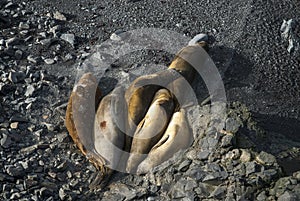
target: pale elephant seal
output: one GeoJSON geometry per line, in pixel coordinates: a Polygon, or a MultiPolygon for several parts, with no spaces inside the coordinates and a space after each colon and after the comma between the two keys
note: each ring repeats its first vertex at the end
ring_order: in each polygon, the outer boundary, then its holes
{"type": "Polygon", "coordinates": [[[189,147],[193,141],[193,136],[188,123],[184,109],[182,109],[179,111],[174,113],[168,126],[165,132],[162,137],[157,144],[155,144],[149,153],[146,159],[140,163],[137,169],[137,174],[144,174],[148,172],[153,168],[159,165],[165,161],[171,158],[175,153],[181,149],[184,149],[189,147]]]}
{"type": "Polygon", "coordinates": [[[159,141],[165,130],[173,113],[175,104],[174,103],[172,96],[168,90],[164,89],[160,89],[156,94],[150,107],[142,121],[139,124],[136,131],[132,142],[130,154],[129,158],[127,162],[127,172],[134,172],[137,166],[144,158],[143,154],[147,154],[155,144],[159,141]]]}

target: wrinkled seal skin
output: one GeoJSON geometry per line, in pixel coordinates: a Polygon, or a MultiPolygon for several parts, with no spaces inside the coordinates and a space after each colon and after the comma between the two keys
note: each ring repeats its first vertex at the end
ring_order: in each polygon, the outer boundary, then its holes
{"type": "Polygon", "coordinates": [[[127,163],[127,172],[134,172],[137,166],[144,158],[143,154],[147,154],[150,150],[159,140],[163,134],[166,128],[174,110],[174,102],[171,93],[165,89],[161,89],[156,93],[152,103],[144,118],[139,124],[133,138],[131,149],[130,153],[131,153],[127,163]]]}
{"type": "Polygon", "coordinates": [[[162,137],[159,141],[151,150],[148,155],[146,159],[140,163],[137,169],[137,174],[144,174],[148,172],[153,168],[157,166],[165,161],[169,159],[177,152],[181,149],[184,149],[190,146],[193,140],[193,136],[192,134],[186,118],[185,110],[181,109],[180,111],[174,113],[168,126],[165,132],[162,137]]]}

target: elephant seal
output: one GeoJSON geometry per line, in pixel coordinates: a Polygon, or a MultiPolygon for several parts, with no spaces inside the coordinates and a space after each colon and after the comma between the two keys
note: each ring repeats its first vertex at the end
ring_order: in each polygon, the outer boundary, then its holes
{"type": "Polygon", "coordinates": [[[191,63],[187,62],[189,61],[193,61],[197,62],[201,57],[200,57],[199,53],[201,53],[199,48],[201,47],[207,51],[208,50],[208,46],[206,42],[205,41],[201,41],[194,44],[195,45],[190,45],[183,48],[177,53],[175,57],[171,63],[169,67],[169,69],[173,69],[180,73],[189,83],[193,83],[192,82],[195,76],[196,71],[191,63]]]}
{"type": "Polygon", "coordinates": [[[156,93],[152,103],[144,118],[139,124],[134,135],[131,147],[131,153],[128,159],[127,164],[127,172],[134,172],[137,166],[144,158],[143,154],[147,154],[151,149],[160,139],[166,128],[173,113],[175,105],[171,94],[168,90],[164,89],[159,89],[156,93]]]}
{"type": "Polygon", "coordinates": [[[93,125],[93,121],[95,116],[95,112],[101,97],[101,93],[96,79],[91,73],[85,73],[80,79],[74,88],[69,99],[66,112],[65,123],[67,129],[71,137],[82,153],[86,155],[88,150],[93,146],[93,139],[92,135],[94,126],[93,125]]]}
{"type": "Polygon", "coordinates": [[[94,128],[94,137],[93,135],[95,151],[102,159],[104,167],[104,171],[108,172],[107,168],[112,169],[118,169],[119,163],[123,153],[123,149],[125,144],[125,135],[124,133],[126,125],[125,119],[125,113],[127,116],[126,103],[124,97],[124,89],[121,87],[117,87],[109,94],[102,99],[99,106],[95,117],[94,128]]]}
{"type": "Polygon", "coordinates": [[[137,171],[138,174],[144,174],[148,172],[153,168],[159,165],[165,161],[171,158],[175,153],[181,149],[184,149],[190,146],[193,141],[193,136],[187,121],[185,111],[184,109],[180,109],[180,111],[174,113],[168,126],[165,132],[159,142],[153,146],[148,155],[146,159],[141,162],[138,166],[137,171]]]}

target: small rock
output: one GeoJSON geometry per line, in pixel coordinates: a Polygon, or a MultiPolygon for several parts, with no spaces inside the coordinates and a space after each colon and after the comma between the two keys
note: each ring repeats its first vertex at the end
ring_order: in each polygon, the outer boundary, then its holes
{"type": "Polygon", "coordinates": [[[233,132],[231,133],[236,133],[238,130],[240,126],[240,125],[235,119],[231,118],[227,118],[225,124],[226,131],[233,132]]]}
{"type": "Polygon", "coordinates": [[[18,124],[18,122],[14,122],[10,124],[10,127],[13,129],[17,129],[18,127],[19,122],[18,124]]]}
{"type": "Polygon", "coordinates": [[[245,163],[246,173],[247,176],[252,173],[256,172],[256,168],[257,166],[255,162],[253,161],[251,162],[247,162],[245,163]]]}
{"type": "Polygon", "coordinates": [[[191,191],[198,186],[197,182],[191,179],[188,179],[185,186],[185,191],[191,191]]]}
{"type": "Polygon", "coordinates": [[[15,58],[18,60],[22,59],[23,53],[21,50],[16,50],[15,53],[15,58]]]}
{"type": "Polygon", "coordinates": [[[17,45],[19,45],[21,42],[21,40],[15,37],[11,38],[10,38],[6,40],[6,47],[17,45]]]}
{"type": "Polygon", "coordinates": [[[34,55],[29,55],[27,58],[28,61],[35,64],[37,63],[37,59],[32,56],[34,55]]]}
{"type": "Polygon", "coordinates": [[[287,191],[285,191],[283,195],[282,193],[282,195],[278,197],[278,201],[297,201],[299,200],[297,196],[297,195],[294,194],[294,193],[287,191]]]}
{"type": "Polygon", "coordinates": [[[197,42],[203,41],[207,41],[208,39],[208,35],[206,34],[198,34],[191,40],[190,40],[188,44],[191,45],[193,45],[197,42]]]}
{"type": "Polygon", "coordinates": [[[114,41],[119,41],[123,39],[118,35],[115,33],[113,33],[110,37],[110,39],[114,41]]]}
{"type": "Polygon", "coordinates": [[[263,191],[260,193],[259,194],[256,199],[258,201],[265,201],[267,198],[266,193],[267,192],[263,191]]]}
{"type": "Polygon", "coordinates": [[[8,79],[13,83],[17,83],[23,81],[25,79],[26,75],[25,73],[21,71],[17,72],[12,71],[12,72],[9,73],[8,79]]]}
{"type": "Polygon", "coordinates": [[[53,59],[44,59],[44,62],[49,65],[51,65],[55,63],[55,60],[53,59]]]}
{"type": "Polygon", "coordinates": [[[190,160],[186,160],[184,161],[179,165],[178,169],[179,171],[184,172],[188,169],[190,164],[191,164],[192,161],[190,160]]]}
{"type": "Polygon", "coordinates": [[[14,167],[16,166],[9,166],[6,171],[8,175],[15,177],[19,177],[23,176],[25,172],[24,173],[24,169],[20,166],[14,167]]]}
{"type": "Polygon", "coordinates": [[[52,39],[46,38],[48,39],[44,39],[40,41],[40,44],[44,46],[49,47],[53,41],[52,39]]]}
{"type": "Polygon", "coordinates": [[[240,160],[245,163],[245,162],[249,162],[251,159],[251,153],[246,149],[242,149],[242,151],[241,149],[242,153],[240,157],[240,160]]]}
{"type": "Polygon", "coordinates": [[[66,196],[66,194],[63,188],[60,188],[59,191],[59,198],[62,200],[64,200],[66,196]]]}
{"type": "Polygon", "coordinates": [[[73,59],[73,58],[72,54],[68,53],[64,58],[65,61],[68,61],[73,59]]]}
{"type": "Polygon", "coordinates": [[[27,23],[21,22],[19,24],[19,29],[23,30],[24,29],[29,29],[30,27],[27,23]]]}
{"type": "Polygon", "coordinates": [[[57,136],[56,136],[58,141],[61,143],[65,141],[66,138],[68,138],[68,134],[66,133],[59,133],[61,134],[57,134],[57,136]]]}
{"type": "Polygon", "coordinates": [[[17,199],[21,198],[21,194],[18,192],[14,193],[13,193],[10,198],[12,200],[19,200],[17,199]]]}
{"type": "Polygon", "coordinates": [[[21,161],[19,162],[23,168],[24,169],[26,169],[24,170],[28,169],[28,161],[27,160],[25,161],[21,161]]]}
{"type": "Polygon", "coordinates": [[[25,96],[28,97],[32,95],[35,90],[34,86],[32,85],[28,85],[26,89],[25,96]]]}
{"type": "Polygon", "coordinates": [[[53,18],[58,20],[65,21],[67,20],[65,16],[63,14],[58,11],[55,11],[57,12],[53,13],[53,18]]]}
{"type": "Polygon", "coordinates": [[[202,160],[206,160],[208,157],[210,153],[209,151],[201,151],[198,155],[198,159],[202,160]]]}
{"type": "Polygon", "coordinates": [[[12,142],[10,137],[6,134],[5,135],[3,132],[2,137],[0,141],[2,147],[5,148],[9,148],[12,142]]]}
{"type": "Polygon", "coordinates": [[[70,43],[72,47],[74,47],[75,41],[75,35],[73,34],[62,34],[60,38],[65,41],[69,43],[69,45],[70,43]]]}
{"type": "Polygon", "coordinates": [[[222,139],[221,143],[221,147],[228,147],[232,145],[233,143],[234,136],[232,135],[225,135],[222,139]]]}
{"type": "Polygon", "coordinates": [[[55,127],[53,124],[49,124],[49,123],[42,122],[42,124],[46,126],[48,131],[54,131],[55,127]]]}
{"type": "Polygon", "coordinates": [[[256,158],[256,161],[261,164],[266,166],[270,166],[274,164],[276,161],[276,160],[275,156],[272,155],[263,151],[262,150],[256,158]]]}
{"type": "Polygon", "coordinates": [[[224,198],[224,195],[225,197],[227,187],[223,186],[218,186],[211,194],[210,196],[216,198],[220,200],[220,199],[224,198]]]}
{"type": "Polygon", "coordinates": [[[54,37],[57,37],[59,33],[62,29],[63,28],[59,25],[55,25],[57,26],[54,26],[49,29],[49,33],[53,33],[54,37]]]}

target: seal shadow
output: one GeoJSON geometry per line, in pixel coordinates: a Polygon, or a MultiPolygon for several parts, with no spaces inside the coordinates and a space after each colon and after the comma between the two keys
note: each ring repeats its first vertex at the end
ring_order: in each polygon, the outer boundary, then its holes
{"type": "MultiPolygon", "coordinates": [[[[300,170],[300,151],[296,153],[289,153],[294,148],[300,148],[300,121],[296,119],[285,117],[280,117],[279,115],[269,114],[264,114],[251,111],[253,118],[257,123],[258,126],[266,133],[264,138],[258,137],[245,128],[241,128],[239,132],[242,135],[247,136],[255,145],[255,151],[264,151],[272,154],[276,157],[279,164],[282,167],[285,174],[290,175],[294,172],[300,170]],[[287,152],[291,157],[281,157],[280,152],[287,152]]],[[[228,93],[233,89],[233,93],[232,97],[227,96],[228,102],[236,101],[245,102],[242,100],[247,100],[247,92],[244,91],[250,88],[255,89],[255,85],[256,81],[253,75],[253,69],[254,63],[246,56],[240,53],[236,50],[229,47],[219,46],[214,46],[209,52],[209,54],[215,63],[222,77],[225,86],[226,94],[232,94],[228,93]]],[[[259,102],[247,104],[253,104],[255,108],[255,104],[259,104],[259,102]]]]}
{"type": "Polygon", "coordinates": [[[286,175],[291,175],[295,172],[300,170],[300,121],[296,119],[292,118],[285,117],[281,117],[277,115],[269,115],[254,113],[254,117],[258,120],[258,125],[264,129],[267,133],[266,138],[266,142],[267,140],[269,146],[266,146],[264,151],[270,152],[276,156],[279,164],[283,169],[283,170],[286,175]],[[278,157],[279,153],[281,150],[287,155],[283,157],[278,157]]]}

